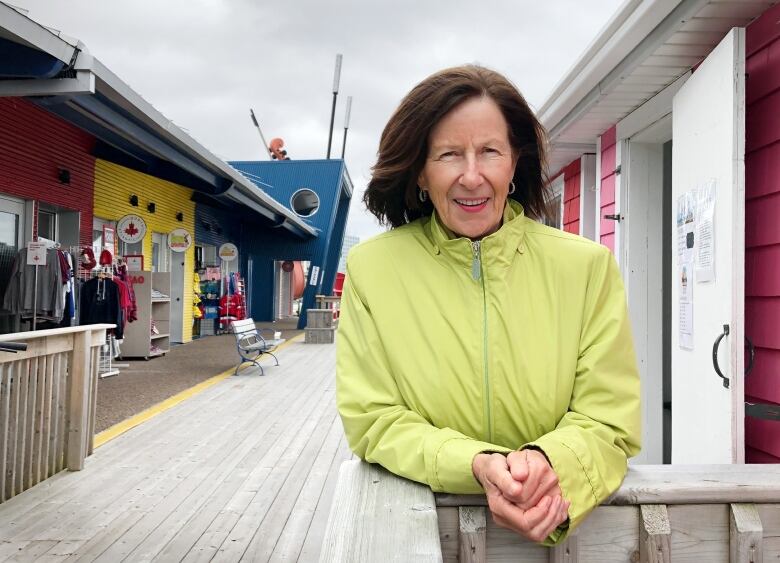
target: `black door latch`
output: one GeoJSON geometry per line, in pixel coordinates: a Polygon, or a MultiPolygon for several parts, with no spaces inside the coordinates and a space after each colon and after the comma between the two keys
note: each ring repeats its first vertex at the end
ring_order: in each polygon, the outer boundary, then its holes
{"type": "Polygon", "coordinates": [[[620,214],[606,214],[602,216],[604,219],[617,221],[619,222],[623,220],[623,216],[620,214]]]}

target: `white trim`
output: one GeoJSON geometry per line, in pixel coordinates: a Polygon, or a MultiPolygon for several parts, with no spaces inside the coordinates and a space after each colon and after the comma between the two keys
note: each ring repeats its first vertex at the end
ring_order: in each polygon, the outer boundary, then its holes
{"type": "Polygon", "coordinates": [[[59,96],[83,94],[95,94],[95,75],[89,71],[77,71],[76,78],[17,80],[6,80],[0,81],[0,97],[59,96]]]}
{"type": "MultiPolygon", "coordinates": [[[[623,254],[626,243],[622,240],[624,235],[624,230],[622,226],[622,221],[615,221],[614,244],[614,254],[619,265],[621,273],[625,280],[626,274],[626,260],[623,254]]],[[[614,214],[618,215],[622,215],[622,205],[625,198],[622,192],[625,183],[622,180],[622,171],[621,174],[614,173],[615,183],[615,193],[614,214]]],[[[623,142],[617,140],[615,147],[615,170],[621,167],[623,148],[623,142]]]]}
{"type": "Polygon", "coordinates": [[[564,226],[565,196],[565,174],[561,172],[551,184],[551,190],[553,195],[553,199],[560,196],[559,210],[560,224],[556,225],[557,228],[563,230],[564,226]]]}
{"type": "Polygon", "coordinates": [[[538,112],[540,120],[550,133],[550,139],[554,141],[567,127],[579,119],[620,84],[622,80],[662,45],[690,19],[708,4],[711,0],[645,0],[640,2],[628,1],[617,15],[599,35],[596,41],[565,76],[538,112]]]}
{"type": "Polygon", "coordinates": [[[595,218],[594,233],[595,241],[601,243],[601,231],[600,233],[601,221],[601,162],[602,152],[601,148],[602,144],[602,137],[598,135],[596,142],[596,156],[595,171],[596,175],[595,198],[595,218]]]}
{"type": "Polygon", "coordinates": [[[45,27],[5,3],[0,2],[0,20],[3,28],[25,45],[44,52],[66,63],[70,61],[77,49],[77,45],[72,44],[45,27]]]}
{"type": "Polygon", "coordinates": [[[596,156],[592,154],[586,154],[581,157],[580,176],[580,235],[595,241],[594,208],[597,190],[595,173],[596,167],[596,156]]]}
{"type": "Polygon", "coordinates": [[[744,382],[745,356],[739,350],[744,351],[745,333],[745,217],[746,201],[745,197],[746,181],[745,159],[746,115],[746,28],[737,28],[731,31],[734,35],[734,57],[736,61],[735,73],[739,78],[734,85],[735,97],[740,102],[736,104],[733,119],[733,127],[735,140],[733,158],[736,163],[733,170],[733,179],[732,204],[734,211],[734,221],[732,225],[732,316],[734,327],[731,337],[730,369],[732,385],[734,390],[732,394],[732,435],[736,437],[732,444],[732,458],[735,463],[745,463],[745,387],[744,382]]]}
{"type": "Polygon", "coordinates": [[[662,119],[672,113],[672,104],[674,96],[690,77],[693,72],[689,71],[676,81],[639,107],[623,119],[617,123],[616,130],[616,138],[619,140],[627,139],[645,130],[654,123],[662,119]]]}
{"type": "Polygon", "coordinates": [[[663,145],[659,143],[641,143],[626,141],[621,175],[625,177],[623,199],[621,207],[624,220],[621,225],[622,235],[625,286],[635,345],[635,350],[642,383],[642,410],[643,446],[641,454],[633,460],[634,463],[659,464],[663,462],[663,373],[662,358],[663,294],[662,244],[663,206],[663,173],[663,145]]]}

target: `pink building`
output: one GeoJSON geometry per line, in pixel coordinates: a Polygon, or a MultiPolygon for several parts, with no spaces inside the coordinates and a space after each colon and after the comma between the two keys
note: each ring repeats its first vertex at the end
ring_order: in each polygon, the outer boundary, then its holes
{"type": "Polygon", "coordinates": [[[625,279],[643,384],[644,448],[639,463],[780,463],[780,219],[780,25],[780,7],[769,1],[734,2],[645,0],[625,3],[558,85],[538,113],[549,131],[552,146],[551,165],[562,206],[561,228],[601,242],[614,252],[625,279]]]}

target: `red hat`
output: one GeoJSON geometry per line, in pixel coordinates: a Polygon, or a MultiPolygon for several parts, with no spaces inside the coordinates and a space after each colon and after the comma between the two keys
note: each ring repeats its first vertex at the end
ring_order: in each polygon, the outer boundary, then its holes
{"type": "Polygon", "coordinates": [[[96,262],[93,250],[89,247],[84,247],[81,251],[80,256],[81,254],[82,268],[87,270],[91,270],[96,266],[96,262]]]}
{"type": "Polygon", "coordinates": [[[111,252],[106,249],[102,249],[100,256],[100,266],[111,266],[113,259],[111,252]]]}

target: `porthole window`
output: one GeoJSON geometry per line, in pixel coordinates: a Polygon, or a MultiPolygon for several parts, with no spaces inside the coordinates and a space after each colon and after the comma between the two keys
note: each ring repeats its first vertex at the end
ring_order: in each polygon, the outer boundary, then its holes
{"type": "Polygon", "coordinates": [[[291,197],[290,204],[293,211],[300,217],[311,217],[318,211],[320,204],[319,196],[313,191],[307,188],[303,188],[296,191],[291,197]]]}

